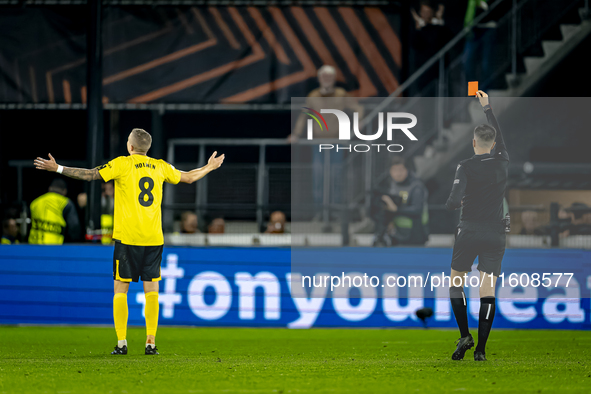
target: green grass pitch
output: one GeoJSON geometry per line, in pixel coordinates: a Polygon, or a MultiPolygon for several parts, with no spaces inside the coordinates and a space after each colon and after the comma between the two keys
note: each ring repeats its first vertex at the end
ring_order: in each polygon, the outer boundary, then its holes
{"type": "Polygon", "coordinates": [[[488,362],[473,362],[473,350],[468,351],[463,362],[450,360],[458,334],[456,330],[354,329],[313,329],[309,330],[218,328],[160,328],[157,337],[160,356],[143,356],[145,330],[138,328],[130,329],[128,335],[129,355],[112,357],[109,353],[116,343],[114,329],[79,327],[0,327],[0,393],[190,393],[387,393],[498,392],[533,393],[591,393],[591,332],[571,331],[492,331],[487,351],[488,362]]]}

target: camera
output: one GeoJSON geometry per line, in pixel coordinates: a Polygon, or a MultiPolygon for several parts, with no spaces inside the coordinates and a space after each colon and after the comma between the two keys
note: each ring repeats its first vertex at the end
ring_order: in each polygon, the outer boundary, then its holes
{"type": "Polygon", "coordinates": [[[385,212],[386,204],[382,199],[382,196],[386,195],[389,196],[396,205],[399,206],[403,204],[403,198],[398,195],[391,195],[381,190],[375,189],[370,192],[371,193],[370,210],[369,216],[373,218],[377,216],[381,215],[385,212]]]}

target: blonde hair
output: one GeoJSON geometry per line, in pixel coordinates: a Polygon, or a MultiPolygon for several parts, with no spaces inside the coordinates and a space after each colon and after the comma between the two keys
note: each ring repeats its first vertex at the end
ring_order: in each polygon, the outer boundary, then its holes
{"type": "Polygon", "coordinates": [[[144,130],[139,128],[134,128],[131,133],[130,138],[131,145],[133,146],[135,151],[142,153],[147,153],[151,146],[152,138],[150,134],[144,130]]]}

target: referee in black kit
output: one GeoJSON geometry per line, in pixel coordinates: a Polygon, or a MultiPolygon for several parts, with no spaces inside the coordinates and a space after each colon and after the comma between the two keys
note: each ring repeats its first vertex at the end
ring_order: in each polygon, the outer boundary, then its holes
{"type": "Polygon", "coordinates": [[[474,340],[468,329],[466,297],[464,290],[466,277],[476,257],[479,258],[478,269],[480,273],[480,303],[478,334],[478,342],[474,355],[475,361],[486,361],[485,348],[495,314],[495,287],[497,278],[501,271],[501,263],[504,255],[506,242],[505,230],[509,222],[503,218],[503,201],[506,189],[509,159],[502,134],[488,100],[488,95],[482,91],[477,91],[477,96],[484,110],[489,124],[481,124],[474,129],[473,147],[475,155],[469,159],[461,161],[457,168],[452,190],[446,204],[448,209],[453,210],[462,207],[461,220],[455,234],[455,241],[451,266],[450,298],[452,307],[461,335],[455,351],[452,356],[452,360],[462,360],[466,351],[474,346],[474,340]]]}

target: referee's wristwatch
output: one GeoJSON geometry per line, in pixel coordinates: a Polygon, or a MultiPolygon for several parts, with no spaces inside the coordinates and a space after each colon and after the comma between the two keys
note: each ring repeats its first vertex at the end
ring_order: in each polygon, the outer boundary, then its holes
{"type": "Polygon", "coordinates": [[[488,104],[483,107],[484,112],[485,112],[490,109],[491,109],[491,108],[490,104],[488,104]]]}

